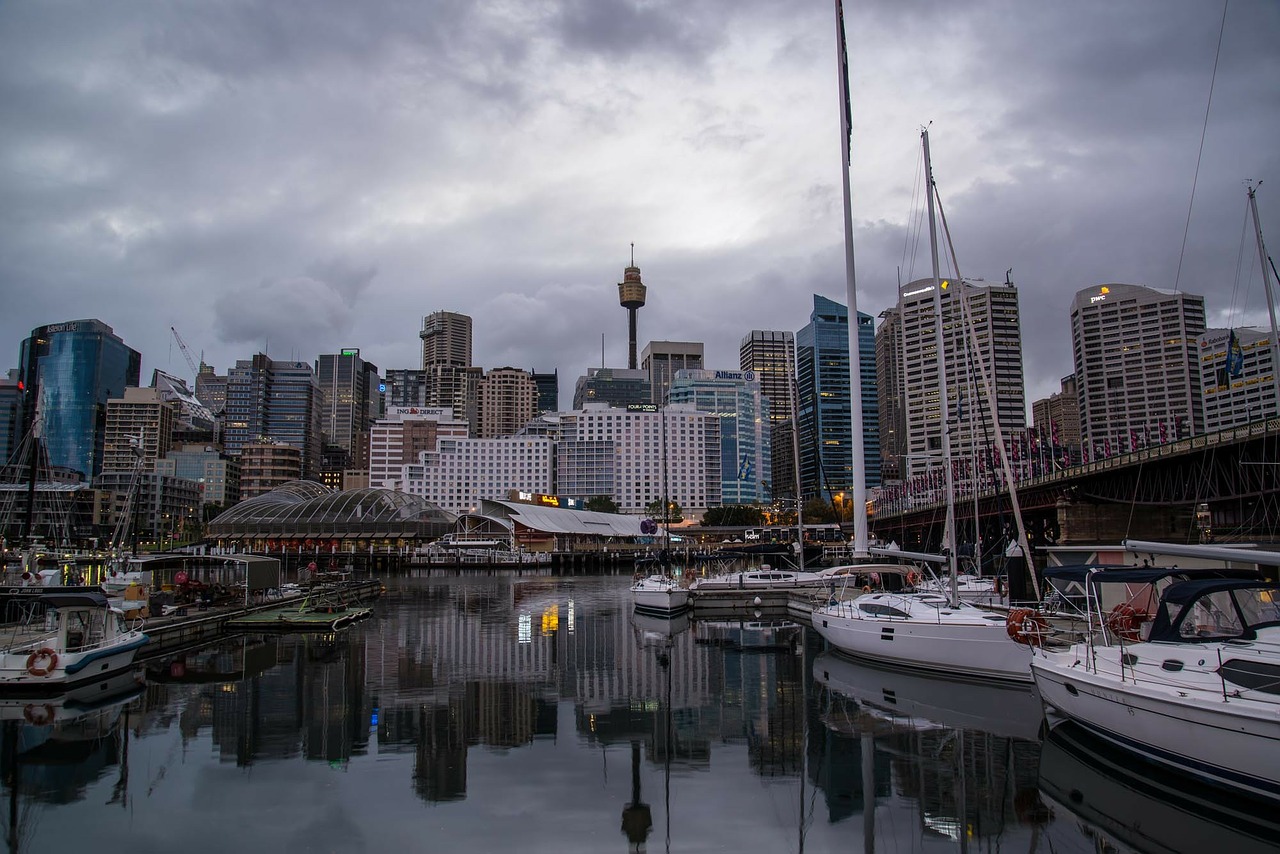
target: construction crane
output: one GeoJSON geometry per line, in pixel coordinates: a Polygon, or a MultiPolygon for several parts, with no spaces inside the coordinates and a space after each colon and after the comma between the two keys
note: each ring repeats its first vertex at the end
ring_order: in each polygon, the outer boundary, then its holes
{"type": "Polygon", "coordinates": [[[197,366],[191,355],[187,345],[177,331],[175,327],[171,326],[171,332],[192,372],[193,377],[197,377],[199,373],[197,366]]]}

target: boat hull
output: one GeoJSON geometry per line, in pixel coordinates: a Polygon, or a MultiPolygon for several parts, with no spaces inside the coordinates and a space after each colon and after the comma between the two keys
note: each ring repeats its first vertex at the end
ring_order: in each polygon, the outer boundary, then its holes
{"type": "Polygon", "coordinates": [[[632,594],[635,610],[645,613],[664,615],[673,615],[682,613],[690,607],[689,591],[685,588],[674,586],[663,588],[651,588],[638,585],[632,589],[632,594]]]}
{"type": "Polygon", "coordinates": [[[1280,799],[1280,722],[1275,703],[1212,694],[1202,690],[1181,690],[1177,684],[1123,681],[1117,674],[1086,669],[1074,652],[1038,655],[1032,662],[1033,674],[1051,726],[1069,719],[1108,741],[1154,762],[1214,783],[1271,799],[1280,799]]]}
{"type": "Polygon", "coordinates": [[[56,664],[47,674],[32,673],[28,665],[32,652],[25,650],[0,655],[0,693],[11,692],[26,694],[55,694],[80,685],[109,677],[131,667],[138,651],[149,642],[149,637],[139,631],[122,634],[115,643],[79,652],[58,652],[56,664]]]}
{"type": "Polygon", "coordinates": [[[813,612],[811,619],[815,630],[838,651],[855,658],[921,670],[1024,683],[1031,683],[1030,648],[1014,643],[1008,636],[1004,621],[955,623],[902,619],[878,619],[852,615],[852,603],[840,603],[813,612]]]}

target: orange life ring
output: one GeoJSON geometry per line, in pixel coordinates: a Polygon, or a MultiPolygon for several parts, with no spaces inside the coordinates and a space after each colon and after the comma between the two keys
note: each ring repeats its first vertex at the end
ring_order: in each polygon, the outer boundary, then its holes
{"type": "Polygon", "coordinates": [[[48,704],[44,704],[38,705],[33,703],[25,705],[24,712],[24,717],[27,722],[36,726],[44,726],[52,722],[55,713],[53,707],[48,704]]]}
{"type": "Polygon", "coordinates": [[[42,647],[31,654],[26,661],[26,669],[30,675],[38,677],[46,676],[56,669],[58,662],[58,655],[54,649],[47,647],[42,647]]]}
{"type": "Polygon", "coordinates": [[[1035,647],[1042,645],[1050,629],[1048,621],[1034,609],[1026,608],[1014,608],[1008,612],[1006,620],[1007,633],[1010,638],[1018,643],[1035,647]]]}
{"type": "Polygon", "coordinates": [[[906,576],[907,585],[913,586],[917,585],[920,579],[920,577],[918,573],[914,571],[909,571],[906,576]]]}
{"type": "Polygon", "coordinates": [[[1122,639],[1133,642],[1140,641],[1140,627],[1146,618],[1146,614],[1140,611],[1128,602],[1122,602],[1113,608],[1106,617],[1106,625],[1109,630],[1122,639]]]}
{"type": "Polygon", "coordinates": [[[872,593],[872,587],[868,584],[862,586],[862,593],[872,593]]]}

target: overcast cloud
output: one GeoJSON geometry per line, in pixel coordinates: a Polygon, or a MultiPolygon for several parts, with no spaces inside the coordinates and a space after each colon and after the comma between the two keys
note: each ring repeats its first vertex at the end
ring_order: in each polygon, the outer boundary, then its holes
{"type": "MultiPolygon", "coordinates": [[[[602,361],[625,367],[627,320],[616,293],[632,244],[650,294],[639,316],[640,347],[652,340],[704,341],[708,368],[737,368],[738,341],[752,328],[799,330],[807,321],[814,292],[845,302],[834,10],[830,0],[576,0],[519,2],[83,2],[10,2],[0,8],[0,370],[18,365],[19,342],[40,324],[97,316],[143,354],[145,384],[153,366],[188,373],[169,326],[220,371],[264,348],[274,357],[307,359],[355,346],[381,369],[418,367],[422,316],[444,308],[474,317],[475,364],[559,371],[565,408],[576,377],[602,361]]],[[[1205,295],[1212,325],[1268,325],[1256,248],[1247,229],[1244,178],[1265,181],[1258,194],[1264,230],[1280,242],[1280,5],[1272,0],[1230,0],[1193,206],[1190,202],[1224,7],[1210,0],[918,3],[846,1],[854,124],[852,177],[859,309],[875,316],[894,302],[897,281],[929,275],[928,253],[907,239],[918,223],[919,129],[930,121],[934,168],[964,275],[1002,282],[1009,267],[1021,293],[1028,401],[1052,393],[1071,368],[1068,306],[1079,288],[1124,281],[1205,295]]]]}

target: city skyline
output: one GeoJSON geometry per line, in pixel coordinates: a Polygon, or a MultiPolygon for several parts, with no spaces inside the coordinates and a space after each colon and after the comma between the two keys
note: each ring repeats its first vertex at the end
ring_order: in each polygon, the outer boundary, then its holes
{"type": "MultiPolygon", "coordinates": [[[[318,7],[304,19],[264,3],[231,9],[3,7],[0,19],[0,116],[11,131],[0,143],[0,286],[6,299],[0,334],[11,350],[0,371],[18,366],[17,344],[43,324],[99,317],[143,357],[143,378],[156,368],[187,375],[170,326],[221,372],[262,350],[275,359],[307,359],[353,346],[384,371],[419,364],[421,318],[441,309],[474,317],[476,363],[560,373],[562,402],[589,367],[626,365],[627,317],[615,290],[632,251],[648,288],[637,340],[704,342],[706,367],[735,369],[740,339],[752,329],[800,330],[814,293],[845,303],[833,4],[815,1],[785,8],[764,4],[554,4],[518,14],[496,7],[318,7]]],[[[928,275],[928,255],[908,246],[921,125],[931,122],[934,169],[964,276],[1000,282],[1009,268],[1022,296],[1026,402],[1049,396],[1071,370],[1070,302],[1080,289],[1113,282],[1204,295],[1210,327],[1268,325],[1242,180],[1257,179],[1263,231],[1280,223],[1276,194],[1280,7],[1256,0],[1213,4],[1147,1],[1046,8],[987,3],[902,9],[891,3],[846,3],[853,113],[853,206],[860,310],[873,316],[893,304],[899,282],[928,275]]]]}

